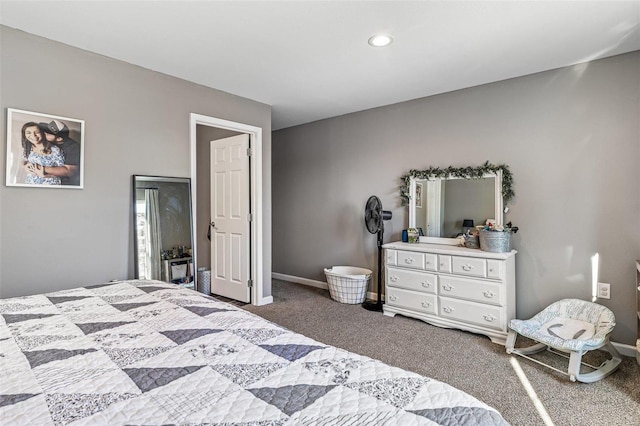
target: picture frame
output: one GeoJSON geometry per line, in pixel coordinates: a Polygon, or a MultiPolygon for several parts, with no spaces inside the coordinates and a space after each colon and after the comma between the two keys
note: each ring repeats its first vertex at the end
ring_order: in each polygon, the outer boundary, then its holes
{"type": "Polygon", "coordinates": [[[7,117],[6,176],[5,186],[69,189],[84,189],[84,144],[85,124],[84,120],[43,113],[7,108],[7,117]]]}
{"type": "Polygon", "coordinates": [[[423,184],[421,183],[416,183],[416,208],[422,208],[422,196],[423,184]]]}

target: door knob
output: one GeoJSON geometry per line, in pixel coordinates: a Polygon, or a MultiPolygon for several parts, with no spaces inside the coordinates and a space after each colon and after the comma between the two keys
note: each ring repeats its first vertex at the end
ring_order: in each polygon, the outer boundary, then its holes
{"type": "Polygon", "coordinates": [[[210,222],[211,227],[215,228],[215,222],[213,221],[210,222]]]}

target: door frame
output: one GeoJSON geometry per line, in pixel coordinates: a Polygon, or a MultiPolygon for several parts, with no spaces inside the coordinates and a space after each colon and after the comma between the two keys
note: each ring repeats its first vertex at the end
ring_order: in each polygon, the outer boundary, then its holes
{"type": "MultiPolygon", "coordinates": [[[[263,240],[262,236],[263,230],[262,186],[260,184],[262,178],[263,148],[263,128],[195,113],[190,113],[190,159],[192,200],[193,204],[192,211],[193,233],[197,235],[197,222],[196,218],[197,204],[196,160],[197,146],[197,125],[201,125],[229,130],[250,135],[251,158],[250,165],[250,208],[252,215],[250,235],[250,272],[253,283],[251,290],[251,304],[257,306],[272,303],[272,296],[265,297],[263,293],[264,286],[263,267],[263,240]]],[[[197,271],[197,244],[194,237],[194,267],[197,271]]]]}

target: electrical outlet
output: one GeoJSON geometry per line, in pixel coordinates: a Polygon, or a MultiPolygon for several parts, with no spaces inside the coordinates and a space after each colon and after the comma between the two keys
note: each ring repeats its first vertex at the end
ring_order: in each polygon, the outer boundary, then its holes
{"type": "Polygon", "coordinates": [[[608,283],[598,283],[598,286],[597,297],[601,299],[610,299],[610,284],[608,283]]]}

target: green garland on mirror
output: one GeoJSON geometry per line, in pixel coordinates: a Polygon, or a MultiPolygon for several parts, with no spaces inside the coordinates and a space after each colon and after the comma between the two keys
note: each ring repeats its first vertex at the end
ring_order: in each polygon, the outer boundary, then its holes
{"type": "Polygon", "coordinates": [[[400,187],[400,195],[402,199],[402,204],[406,205],[409,201],[410,180],[412,177],[416,179],[427,180],[438,178],[448,178],[452,177],[468,179],[477,179],[481,178],[486,174],[495,174],[500,170],[502,173],[502,191],[503,201],[505,205],[515,194],[512,187],[513,183],[513,177],[507,165],[494,165],[486,161],[483,165],[476,167],[471,167],[455,168],[451,166],[445,168],[435,167],[431,167],[425,170],[410,170],[409,173],[401,177],[403,183],[400,187]]]}

